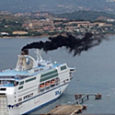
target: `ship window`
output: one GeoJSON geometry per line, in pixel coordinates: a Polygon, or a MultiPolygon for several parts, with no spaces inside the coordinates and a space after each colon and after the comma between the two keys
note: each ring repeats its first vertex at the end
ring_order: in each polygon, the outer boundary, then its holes
{"type": "Polygon", "coordinates": [[[29,98],[33,96],[33,93],[29,94],[23,97],[23,99],[25,99],[29,98]]]}
{"type": "Polygon", "coordinates": [[[0,93],[0,97],[2,95],[7,95],[4,93],[0,93]]]}
{"type": "Polygon", "coordinates": [[[57,70],[56,70],[49,72],[41,75],[41,77],[47,76],[52,74],[57,73],[57,70]]]}
{"type": "Polygon", "coordinates": [[[17,81],[9,80],[0,80],[0,86],[4,86],[8,87],[17,86],[18,84],[18,82],[17,81]]]}
{"type": "Polygon", "coordinates": [[[7,89],[5,88],[0,88],[1,91],[5,91],[7,89]]]}
{"type": "Polygon", "coordinates": [[[21,86],[18,88],[19,90],[23,88],[23,86],[21,86]]]}
{"type": "Polygon", "coordinates": [[[45,90],[43,89],[38,90],[41,92],[42,92],[45,90]]]}
{"type": "Polygon", "coordinates": [[[36,79],[36,77],[28,79],[25,81],[28,82],[36,79]]]}
{"type": "Polygon", "coordinates": [[[53,78],[58,76],[58,73],[55,73],[55,74],[43,77],[41,76],[40,82],[53,78]]]}
{"type": "Polygon", "coordinates": [[[56,78],[56,85],[58,85],[60,81],[60,79],[58,78],[56,78]]]}
{"type": "Polygon", "coordinates": [[[53,78],[58,76],[58,73],[56,69],[54,70],[41,75],[41,77],[40,82],[53,78]]]}
{"type": "Polygon", "coordinates": [[[20,98],[19,97],[18,102],[22,101],[22,98],[20,98]]]}
{"type": "Polygon", "coordinates": [[[20,85],[24,84],[24,81],[22,81],[18,84],[20,85]]]}
{"type": "Polygon", "coordinates": [[[61,66],[61,70],[65,70],[67,67],[65,66],[61,66]]]}

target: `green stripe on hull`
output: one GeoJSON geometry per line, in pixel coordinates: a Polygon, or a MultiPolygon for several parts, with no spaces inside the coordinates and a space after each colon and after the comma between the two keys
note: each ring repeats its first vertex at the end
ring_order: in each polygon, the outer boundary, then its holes
{"type": "Polygon", "coordinates": [[[41,75],[41,77],[42,77],[53,74],[53,73],[57,73],[57,70],[52,70],[54,71],[51,71],[41,75]]]}
{"type": "Polygon", "coordinates": [[[40,82],[53,78],[58,76],[58,74],[57,70],[52,70],[54,71],[51,71],[41,75],[40,82]]]}

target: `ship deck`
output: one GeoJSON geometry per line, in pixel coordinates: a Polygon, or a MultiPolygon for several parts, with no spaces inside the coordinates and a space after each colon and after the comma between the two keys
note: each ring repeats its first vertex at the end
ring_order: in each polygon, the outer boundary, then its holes
{"type": "Polygon", "coordinates": [[[59,66],[61,64],[53,64],[53,66],[49,68],[48,68],[44,66],[39,66],[30,70],[18,71],[14,69],[8,69],[0,72],[0,79],[3,80],[1,79],[6,80],[4,79],[10,80],[8,79],[12,80],[10,79],[18,81],[19,80],[32,76],[36,74],[39,74],[45,72],[47,70],[55,68],[59,66]]]}

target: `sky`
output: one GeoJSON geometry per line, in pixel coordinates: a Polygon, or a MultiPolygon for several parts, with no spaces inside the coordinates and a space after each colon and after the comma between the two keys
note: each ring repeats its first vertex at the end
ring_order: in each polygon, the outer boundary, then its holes
{"type": "Polygon", "coordinates": [[[96,10],[109,11],[113,11],[114,13],[115,9],[115,0],[0,0],[0,10],[2,10],[14,12],[31,12],[40,10],[41,11],[58,12],[69,12],[69,11],[71,12],[77,10],[96,10]]]}

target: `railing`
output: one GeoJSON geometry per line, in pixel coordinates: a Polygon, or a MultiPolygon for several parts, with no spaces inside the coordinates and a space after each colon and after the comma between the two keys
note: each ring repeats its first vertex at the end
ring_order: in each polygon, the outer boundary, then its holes
{"type": "Polygon", "coordinates": [[[79,104],[83,104],[85,100],[86,101],[90,99],[89,98],[90,96],[94,96],[96,101],[97,100],[98,100],[102,98],[102,95],[98,93],[96,94],[75,94],[76,103],[79,104]]]}

